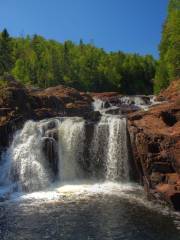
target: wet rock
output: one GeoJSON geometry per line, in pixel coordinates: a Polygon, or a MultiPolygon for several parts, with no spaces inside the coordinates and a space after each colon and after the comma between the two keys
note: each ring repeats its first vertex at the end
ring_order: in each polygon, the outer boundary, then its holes
{"type": "Polygon", "coordinates": [[[58,174],[58,145],[55,139],[51,137],[47,137],[43,139],[43,152],[44,152],[47,159],[49,163],[49,165],[53,172],[55,176],[58,174]]]}
{"type": "Polygon", "coordinates": [[[88,121],[92,121],[95,122],[99,121],[101,117],[101,113],[98,111],[91,111],[93,112],[89,112],[85,117],[88,121]]]}
{"type": "Polygon", "coordinates": [[[148,96],[142,96],[142,100],[143,100],[145,105],[149,105],[151,102],[150,101],[150,97],[148,96]]]}
{"type": "Polygon", "coordinates": [[[58,129],[50,129],[52,130],[48,130],[45,132],[45,136],[51,138],[52,138],[56,141],[58,141],[58,129]]]}
{"type": "Polygon", "coordinates": [[[109,102],[107,101],[105,101],[104,106],[104,108],[109,108],[111,106],[109,102]]]}
{"type": "Polygon", "coordinates": [[[176,211],[180,211],[180,205],[179,202],[180,204],[179,198],[180,200],[180,193],[178,192],[176,193],[174,193],[171,197],[170,199],[176,211]]]}
{"type": "Polygon", "coordinates": [[[113,108],[115,109],[110,109],[104,112],[107,114],[111,114],[114,115],[121,114],[122,113],[121,108],[113,108]]]}
{"type": "Polygon", "coordinates": [[[127,114],[135,112],[139,110],[140,110],[140,108],[134,105],[129,105],[131,106],[125,105],[123,105],[119,108],[121,109],[121,113],[123,114],[127,114]]]}

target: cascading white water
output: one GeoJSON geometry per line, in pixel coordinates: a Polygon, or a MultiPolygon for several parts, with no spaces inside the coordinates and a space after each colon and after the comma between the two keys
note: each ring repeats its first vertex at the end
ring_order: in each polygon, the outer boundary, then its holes
{"type": "Polygon", "coordinates": [[[131,95],[133,96],[124,96],[120,97],[120,100],[121,104],[132,105],[133,105],[139,108],[140,109],[147,111],[149,108],[151,106],[162,103],[157,101],[155,96],[151,95],[147,96],[143,96],[139,95],[140,96],[131,95]]]}
{"type": "Polygon", "coordinates": [[[126,119],[124,118],[120,119],[117,115],[113,117],[108,117],[107,119],[109,127],[109,134],[107,159],[106,163],[107,167],[106,179],[109,180],[113,181],[118,180],[122,180],[126,181],[129,180],[129,172],[128,159],[127,138],[127,134],[126,119]]]}
{"type": "Polygon", "coordinates": [[[93,107],[95,112],[96,111],[101,111],[104,107],[104,101],[103,101],[100,99],[98,99],[94,98],[93,107]]]}
{"type": "Polygon", "coordinates": [[[93,138],[91,145],[91,159],[97,163],[104,163],[105,173],[105,179],[109,181],[113,181],[120,180],[128,181],[129,179],[128,153],[127,144],[127,135],[126,118],[120,118],[120,116],[103,115],[100,121],[95,127],[93,138]]]}
{"type": "Polygon", "coordinates": [[[81,171],[78,165],[78,162],[83,158],[84,142],[85,135],[84,134],[84,127],[85,123],[83,119],[81,118],[68,118],[60,124],[59,129],[59,176],[61,181],[68,181],[75,180],[81,177],[81,171]]]}
{"type": "Polygon", "coordinates": [[[93,178],[94,180],[99,179],[111,181],[122,180],[129,181],[127,140],[126,131],[126,119],[119,116],[115,116],[103,114],[98,122],[94,122],[92,126],[92,136],[88,146],[85,145],[86,139],[86,122],[83,118],[77,117],[70,117],[49,119],[37,122],[27,121],[22,130],[17,132],[11,145],[2,158],[0,171],[0,186],[5,185],[11,185],[14,191],[24,191],[31,192],[46,188],[55,180],[62,183],[78,180],[89,177],[93,178]],[[88,151],[90,158],[86,159],[86,151],[88,151]]]}
{"type": "Polygon", "coordinates": [[[3,157],[6,165],[2,169],[5,171],[3,175],[4,179],[10,183],[14,184],[14,185],[19,191],[23,190],[28,191],[33,191],[47,187],[50,181],[51,177],[51,173],[48,168],[42,149],[42,140],[43,134],[42,127],[42,123],[36,123],[32,121],[27,121],[22,130],[17,132],[14,137],[12,144],[3,157]]]}
{"type": "Polygon", "coordinates": [[[80,170],[78,167],[78,162],[83,156],[84,132],[84,120],[81,118],[63,118],[59,119],[51,119],[38,122],[29,121],[24,125],[23,129],[15,134],[14,139],[10,147],[2,156],[2,160],[0,176],[0,185],[12,185],[15,190],[31,192],[48,187],[53,179],[53,173],[45,153],[48,149],[44,149],[44,140],[53,139],[52,135],[51,128],[57,128],[58,134],[58,144],[57,142],[58,149],[59,161],[58,165],[60,181],[68,181],[76,179],[80,177],[80,170]]]}
{"type": "Polygon", "coordinates": [[[120,98],[121,102],[121,103],[129,105],[129,104],[133,104],[137,106],[141,106],[146,105],[145,101],[144,101],[143,97],[139,96],[124,96],[120,98]]]}

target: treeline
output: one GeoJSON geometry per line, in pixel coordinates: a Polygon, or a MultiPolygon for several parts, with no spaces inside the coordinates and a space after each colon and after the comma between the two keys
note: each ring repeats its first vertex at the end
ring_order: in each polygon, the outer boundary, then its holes
{"type": "Polygon", "coordinates": [[[82,40],[78,44],[68,41],[61,43],[51,40],[47,40],[42,37],[37,35],[15,38],[10,37],[5,28],[0,34],[0,83],[2,83],[4,74],[10,74],[20,81],[25,84],[44,88],[60,84],[73,87],[83,91],[94,91],[98,92],[107,91],[118,91],[125,94],[145,94],[152,93],[153,89],[157,93],[162,89],[167,87],[173,79],[180,78],[180,0],[169,0],[168,15],[163,27],[161,43],[159,47],[160,55],[160,60],[157,62],[151,55],[141,56],[137,54],[128,54],[121,52],[107,52],[100,48],[98,48],[91,44],[84,44],[82,40]]]}
{"type": "Polygon", "coordinates": [[[132,94],[151,93],[153,89],[153,79],[155,75],[156,62],[151,55],[141,56],[137,54],[126,54],[120,51],[108,53],[101,49],[96,47],[91,44],[84,44],[81,39],[79,45],[67,40],[64,44],[51,40],[47,40],[42,37],[37,35],[17,38],[11,38],[5,28],[0,35],[0,76],[8,72],[24,84],[36,86],[44,88],[55,85],[62,84],[76,88],[83,91],[94,91],[98,92],[107,91],[120,91],[121,93],[132,94]]]}
{"type": "Polygon", "coordinates": [[[180,78],[180,0],[170,0],[169,2],[167,19],[166,20],[163,27],[162,36],[161,42],[159,48],[160,54],[160,58],[159,63],[157,69],[155,80],[154,87],[155,92],[157,93],[162,89],[166,88],[170,83],[173,79],[180,78]]]}

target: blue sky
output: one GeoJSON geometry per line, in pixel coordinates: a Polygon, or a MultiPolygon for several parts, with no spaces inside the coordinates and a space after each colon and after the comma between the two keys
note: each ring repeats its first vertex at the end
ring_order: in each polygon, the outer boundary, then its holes
{"type": "Polygon", "coordinates": [[[0,0],[0,30],[6,27],[12,36],[16,36],[37,33],[49,39],[55,39],[61,42],[67,40],[71,40],[78,43],[81,37],[86,42],[93,42],[96,46],[101,47],[108,51],[114,51],[121,50],[127,52],[134,52],[142,54],[152,54],[156,57],[158,57],[158,45],[160,41],[162,27],[166,14],[168,0],[0,0]]]}

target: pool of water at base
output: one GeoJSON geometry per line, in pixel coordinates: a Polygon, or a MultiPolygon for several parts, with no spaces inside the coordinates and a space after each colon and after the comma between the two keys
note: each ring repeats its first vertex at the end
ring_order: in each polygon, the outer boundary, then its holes
{"type": "Polygon", "coordinates": [[[44,239],[59,240],[126,240],[180,240],[180,215],[167,209],[147,201],[144,196],[143,190],[138,185],[130,184],[103,183],[101,184],[87,184],[77,183],[72,185],[68,184],[54,187],[43,192],[20,195],[15,194],[11,199],[0,204],[0,240],[40,240],[44,239]]]}

